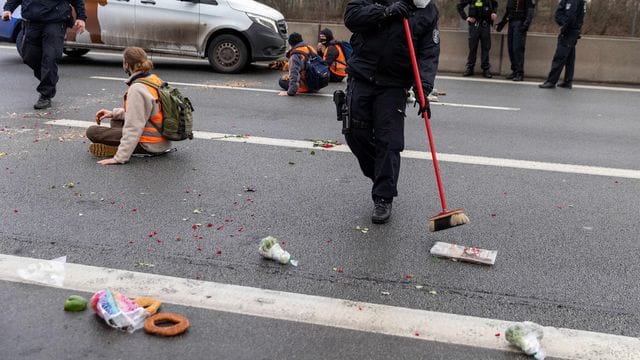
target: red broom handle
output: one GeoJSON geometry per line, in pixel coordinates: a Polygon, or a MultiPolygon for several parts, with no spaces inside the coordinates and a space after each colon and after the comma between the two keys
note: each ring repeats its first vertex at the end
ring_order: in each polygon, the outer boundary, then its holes
{"type": "MultiPolygon", "coordinates": [[[[426,106],[425,96],[422,85],[417,61],[413,44],[411,32],[408,19],[404,18],[403,20],[405,33],[409,49],[409,53],[412,63],[413,71],[415,80],[415,84],[422,109],[426,106]]],[[[423,114],[423,115],[429,143],[438,188],[443,212],[447,212],[446,199],[445,201],[444,188],[441,179],[439,167],[430,124],[430,120],[426,111],[423,114]]]]}

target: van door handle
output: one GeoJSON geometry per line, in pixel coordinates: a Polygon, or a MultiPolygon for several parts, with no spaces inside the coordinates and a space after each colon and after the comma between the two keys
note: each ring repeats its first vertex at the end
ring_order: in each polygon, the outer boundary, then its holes
{"type": "Polygon", "coordinates": [[[150,4],[155,5],[156,3],[155,1],[151,0],[142,0],[141,3],[146,4],[150,4]]]}
{"type": "Polygon", "coordinates": [[[128,2],[131,0],[115,0],[117,1],[124,2],[128,2]]]}

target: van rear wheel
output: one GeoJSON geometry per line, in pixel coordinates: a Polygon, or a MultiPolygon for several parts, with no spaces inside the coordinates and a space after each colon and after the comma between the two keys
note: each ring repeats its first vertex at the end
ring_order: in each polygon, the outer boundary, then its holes
{"type": "Polygon", "coordinates": [[[222,73],[237,73],[243,70],[249,62],[248,50],[244,42],[237,36],[229,34],[225,34],[215,37],[211,42],[208,49],[208,61],[215,71],[222,73]]]}
{"type": "Polygon", "coordinates": [[[63,48],[63,53],[68,56],[74,58],[79,58],[85,55],[90,51],[89,49],[77,48],[63,48]]]}

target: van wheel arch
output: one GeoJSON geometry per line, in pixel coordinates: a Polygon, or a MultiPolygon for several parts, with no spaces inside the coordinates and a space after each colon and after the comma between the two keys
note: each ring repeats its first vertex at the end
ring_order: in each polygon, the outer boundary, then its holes
{"type": "Polygon", "coordinates": [[[251,47],[247,39],[239,32],[231,30],[223,30],[215,33],[210,36],[207,45],[205,54],[208,59],[211,66],[216,72],[225,73],[237,73],[242,71],[251,63],[252,57],[251,47]]]}

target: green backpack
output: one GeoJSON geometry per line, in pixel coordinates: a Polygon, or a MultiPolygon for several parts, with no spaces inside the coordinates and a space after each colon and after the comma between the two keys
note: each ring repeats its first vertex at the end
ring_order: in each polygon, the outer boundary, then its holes
{"type": "Polygon", "coordinates": [[[158,129],[162,136],[171,141],[179,141],[189,139],[193,139],[192,126],[193,128],[193,118],[192,113],[194,109],[189,98],[183,96],[179,90],[171,86],[166,81],[159,86],[147,80],[141,78],[134,81],[153,87],[158,91],[158,97],[161,104],[163,115],[163,120],[162,129],[158,129]]]}

